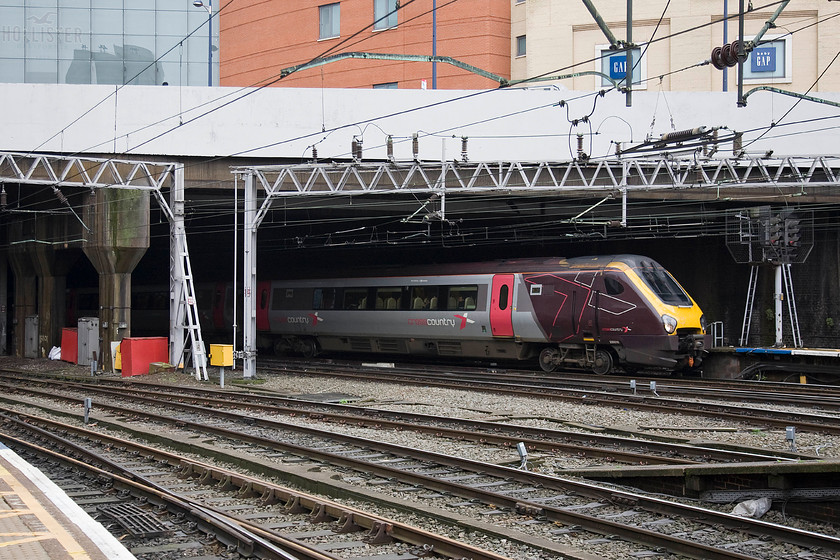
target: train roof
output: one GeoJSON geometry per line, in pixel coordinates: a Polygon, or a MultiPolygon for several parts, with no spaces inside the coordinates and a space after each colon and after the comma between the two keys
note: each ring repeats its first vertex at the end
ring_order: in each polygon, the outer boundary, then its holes
{"type": "Polygon", "coordinates": [[[615,262],[621,262],[633,268],[659,267],[658,263],[649,257],[630,254],[614,254],[589,256],[512,259],[476,262],[415,264],[403,266],[392,266],[372,267],[363,269],[358,267],[340,272],[332,269],[328,275],[322,271],[318,273],[303,273],[295,276],[300,279],[305,278],[311,279],[332,277],[357,278],[375,277],[422,276],[511,273],[544,272],[573,269],[586,270],[602,270],[615,262]]]}

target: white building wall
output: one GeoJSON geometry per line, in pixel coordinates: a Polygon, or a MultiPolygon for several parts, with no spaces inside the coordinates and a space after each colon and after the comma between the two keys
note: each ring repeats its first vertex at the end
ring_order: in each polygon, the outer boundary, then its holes
{"type": "MultiPolygon", "coordinates": [[[[419,134],[420,160],[461,159],[461,136],[468,137],[468,156],[471,161],[568,160],[576,153],[576,134],[584,134],[584,151],[595,158],[613,155],[615,142],[634,143],[672,131],[701,127],[723,127],[742,132],[748,152],[763,153],[772,149],[775,155],[818,155],[837,153],[838,107],[802,101],[787,115],[797,99],[763,91],[749,97],[747,107],[736,107],[736,93],[668,92],[656,88],[634,92],[632,108],[625,107],[625,95],[614,91],[600,98],[588,91],[572,91],[556,86],[482,91],[319,89],[266,88],[261,90],[233,88],[80,85],[0,84],[0,98],[6,115],[0,141],[1,151],[106,154],[162,155],[175,159],[181,156],[219,156],[309,158],[315,144],[320,159],[349,159],[352,137],[362,137],[364,158],[384,159],[386,134],[394,137],[396,159],[412,159],[411,135],[419,134]],[[756,144],[750,143],[773,123],[779,123],[756,144]]],[[[815,95],[840,103],[840,94],[820,92],[815,95]]]]}

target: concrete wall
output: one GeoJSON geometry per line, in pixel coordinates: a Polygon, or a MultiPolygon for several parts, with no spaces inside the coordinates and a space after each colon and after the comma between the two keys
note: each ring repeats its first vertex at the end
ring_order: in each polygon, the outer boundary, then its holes
{"type": "MultiPolygon", "coordinates": [[[[411,159],[411,135],[419,132],[421,160],[460,159],[461,136],[469,137],[468,152],[470,161],[567,160],[574,156],[577,133],[585,134],[584,151],[594,157],[605,157],[615,152],[612,142],[637,142],[675,130],[718,126],[745,132],[744,141],[748,151],[761,154],[772,149],[775,156],[837,153],[835,128],[838,108],[762,91],[748,98],[748,106],[738,109],[735,93],[669,92],[637,92],[629,109],[622,94],[613,92],[596,99],[591,93],[555,88],[453,91],[265,88],[255,89],[202,87],[0,84],[0,99],[6,108],[0,151],[50,151],[68,153],[154,155],[174,159],[185,156],[308,158],[315,144],[321,159],[347,159],[354,135],[364,139],[364,158],[385,158],[385,135],[394,135],[396,158],[411,159]],[[773,123],[779,124],[756,143],[750,144],[773,123]]],[[[840,102],[839,93],[819,93],[820,97],[840,102]]]]}

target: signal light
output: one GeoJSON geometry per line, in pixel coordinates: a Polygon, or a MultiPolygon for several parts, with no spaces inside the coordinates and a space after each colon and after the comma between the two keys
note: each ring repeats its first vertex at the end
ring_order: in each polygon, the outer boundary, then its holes
{"type": "Polygon", "coordinates": [[[800,224],[801,220],[796,218],[785,218],[785,245],[788,247],[797,247],[801,240],[800,224]]]}
{"type": "Polygon", "coordinates": [[[777,246],[781,244],[784,234],[784,227],[781,216],[776,215],[771,217],[770,217],[768,229],[768,241],[770,245],[777,246]]]}
{"type": "Polygon", "coordinates": [[[712,51],[710,60],[714,67],[720,70],[737,65],[740,62],[744,62],[747,57],[746,49],[743,56],[740,60],[738,55],[739,47],[739,41],[736,40],[729,44],[726,44],[721,47],[715,47],[712,51]]]}

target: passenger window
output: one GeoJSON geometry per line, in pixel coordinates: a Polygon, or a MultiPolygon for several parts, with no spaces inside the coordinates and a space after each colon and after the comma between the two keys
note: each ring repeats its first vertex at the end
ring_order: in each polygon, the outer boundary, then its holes
{"type": "Polygon", "coordinates": [[[344,309],[365,309],[367,306],[367,289],[344,289],[344,309]]]}
{"type": "Polygon", "coordinates": [[[447,305],[447,309],[452,310],[476,310],[477,286],[472,286],[450,286],[448,292],[447,305]]]}
{"type": "Polygon", "coordinates": [[[500,289],[499,296],[499,309],[504,310],[508,307],[509,291],[509,285],[502,285],[500,289]]]}
{"type": "Polygon", "coordinates": [[[392,310],[401,309],[401,303],[402,289],[398,287],[390,287],[386,288],[378,288],[376,292],[376,309],[381,309],[392,310]]]}
{"type": "Polygon", "coordinates": [[[313,309],[334,309],[335,303],[335,289],[331,289],[315,288],[313,296],[313,309]]]}
{"type": "Polygon", "coordinates": [[[605,286],[607,294],[612,295],[618,295],[624,292],[624,287],[619,281],[612,277],[606,276],[604,279],[605,286]]]}

